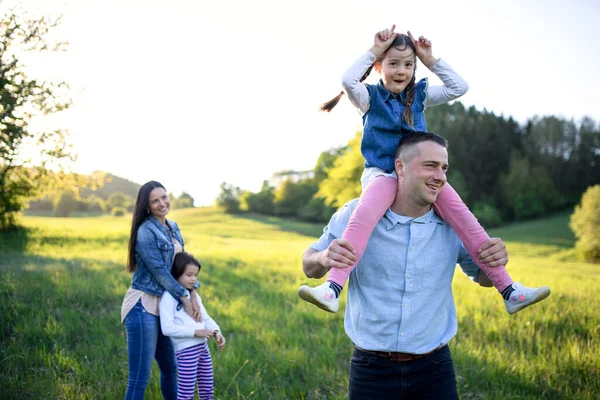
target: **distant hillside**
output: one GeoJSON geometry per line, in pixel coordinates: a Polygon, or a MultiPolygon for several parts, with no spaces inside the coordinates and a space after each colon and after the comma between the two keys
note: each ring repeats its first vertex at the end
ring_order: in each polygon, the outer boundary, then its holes
{"type": "Polygon", "coordinates": [[[80,196],[85,198],[92,194],[106,200],[111,193],[121,192],[134,199],[136,198],[141,185],[129,180],[112,174],[99,171],[95,171],[92,175],[98,175],[105,174],[103,186],[95,190],[91,190],[91,188],[80,188],[80,196]]]}

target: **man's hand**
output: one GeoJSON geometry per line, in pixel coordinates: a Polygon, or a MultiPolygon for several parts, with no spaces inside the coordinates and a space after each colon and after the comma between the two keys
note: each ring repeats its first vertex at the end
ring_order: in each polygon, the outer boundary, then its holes
{"type": "Polygon", "coordinates": [[[327,268],[347,268],[353,265],[356,261],[355,250],[351,243],[344,239],[334,239],[328,248],[320,253],[318,261],[321,265],[327,268]]]}
{"type": "Polygon", "coordinates": [[[505,266],[508,262],[508,254],[505,245],[500,238],[490,238],[482,245],[478,251],[478,257],[480,261],[491,267],[505,266]]]}

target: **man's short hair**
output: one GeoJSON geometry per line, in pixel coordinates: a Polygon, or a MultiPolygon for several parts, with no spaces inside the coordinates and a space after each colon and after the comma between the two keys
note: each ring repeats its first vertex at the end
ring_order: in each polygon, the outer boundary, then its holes
{"type": "Polygon", "coordinates": [[[432,141],[440,145],[445,148],[448,148],[448,142],[445,138],[441,136],[431,132],[419,131],[407,131],[403,130],[403,137],[399,142],[398,147],[396,151],[395,158],[396,159],[400,158],[401,154],[406,152],[409,149],[422,142],[428,141],[432,141]]]}

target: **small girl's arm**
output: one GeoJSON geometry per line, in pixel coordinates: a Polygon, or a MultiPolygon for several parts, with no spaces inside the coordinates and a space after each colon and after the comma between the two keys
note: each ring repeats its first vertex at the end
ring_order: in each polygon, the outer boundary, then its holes
{"type": "Polygon", "coordinates": [[[350,67],[342,77],[342,84],[344,91],[348,96],[351,102],[360,112],[363,116],[368,111],[370,104],[370,96],[366,87],[362,82],[370,72],[370,70],[378,57],[389,47],[399,33],[394,33],[395,25],[393,25],[391,29],[387,29],[377,32],[374,37],[374,45],[350,67]]]}
{"type": "Polygon", "coordinates": [[[417,51],[417,55],[424,65],[440,78],[444,85],[429,86],[427,95],[426,106],[435,105],[446,103],[464,95],[468,91],[469,87],[466,81],[453,70],[444,60],[434,57],[432,53],[432,48],[431,41],[421,35],[418,39],[415,39],[409,30],[408,35],[414,44],[417,51]]]}

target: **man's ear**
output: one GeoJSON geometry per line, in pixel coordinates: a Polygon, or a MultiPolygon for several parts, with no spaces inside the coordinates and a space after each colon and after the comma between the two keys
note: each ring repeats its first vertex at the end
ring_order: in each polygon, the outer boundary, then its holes
{"type": "Polygon", "coordinates": [[[403,160],[397,159],[395,161],[395,170],[398,176],[402,176],[403,174],[403,169],[404,165],[402,161],[403,160]]]}

